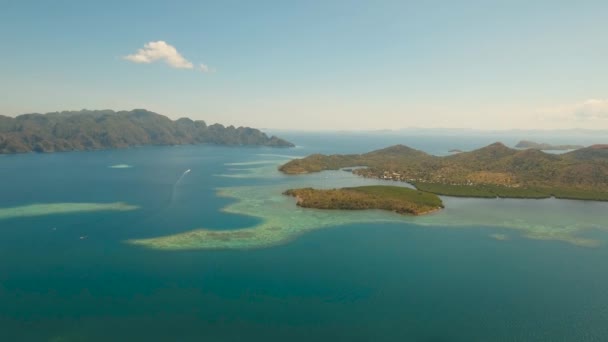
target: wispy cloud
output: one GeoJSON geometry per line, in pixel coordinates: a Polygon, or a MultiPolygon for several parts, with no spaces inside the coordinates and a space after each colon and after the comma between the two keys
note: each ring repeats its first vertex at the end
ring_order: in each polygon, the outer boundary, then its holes
{"type": "Polygon", "coordinates": [[[573,107],[572,114],[576,119],[581,120],[606,119],[608,119],[608,99],[589,99],[581,103],[580,103],[573,107]]]}
{"type": "Polygon", "coordinates": [[[200,64],[199,66],[199,70],[202,72],[208,72],[213,71],[209,68],[210,67],[204,64],[200,64]]]}
{"type": "Polygon", "coordinates": [[[154,41],[145,44],[144,48],[140,49],[134,54],[125,56],[124,59],[136,63],[143,63],[147,64],[160,61],[164,62],[172,68],[185,69],[194,69],[203,72],[209,72],[210,68],[206,64],[201,64],[196,68],[193,63],[182,56],[175,47],[163,41],[154,41]]]}
{"type": "Polygon", "coordinates": [[[537,116],[544,124],[564,127],[573,127],[571,126],[590,128],[608,128],[608,99],[595,99],[591,98],[580,102],[562,105],[549,108],[542,108],[536,111],[537,116]]]}
{"type": "Polygon", "coordinates": [[[580,102],[568,104],[547,108],[538,109],[538,113],[543,115],[546,119],[559,118],[557,119],[576,121],[585,121],[599,119],[608,119],[608,99],[588,99],[580,102]]]}

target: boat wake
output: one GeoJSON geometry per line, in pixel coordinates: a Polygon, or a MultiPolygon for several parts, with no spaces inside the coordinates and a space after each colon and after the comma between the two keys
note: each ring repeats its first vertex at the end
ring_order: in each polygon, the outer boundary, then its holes
{"type": "Polygon", "coordinates": [[[177,188],[185,177],[191,172],[191,169],[188,169],[184,171],[184,172],[178,179],[174,184],[172,188],[171,195],[170,204],[174,202],[176,196],[176,192],[177,188]]]}

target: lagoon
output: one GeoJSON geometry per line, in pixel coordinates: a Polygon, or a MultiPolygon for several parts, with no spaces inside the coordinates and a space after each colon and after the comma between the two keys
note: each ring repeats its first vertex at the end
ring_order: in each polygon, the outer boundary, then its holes
{"type": "Polygon", "coordinates": [[[605,218],[608,203],[558,200],[502,200],[444,198],[445,211],[425,217],[407,217],[381,212],[330,212],[301,208],[280,192],[296,186],[339,187],[385,182],[361,179],[343,171],[293,177],[276,173],[276,166],[290,158],[316,152],[333,153],[362,152],[400,142],[440,155],[452,148],[471,148],[491,143],[495,137],[421,137],[290,134],[281,134],[301,147],[285,149],[203,146],[149,147],[112,151],[17,155],[0,158],[0,176],[3,180],[0,212],[9,213],[12,208],[31,208],[0,220],[0,340],[11,341],[201,341],[239,341],[245,336],[251,341],[368,340],[470,341],[557,340],[598,341],[608,334],[608,272],[604,266],[608,254],[605,218]],[[217,240],[186,238],[199,232],[212,233],[217,240]],[[47,215],[48,208],[65,208],[59,203],[72,204],[66,208],[100,210],[59,210],[47,215]],[[125,164],[132,168],[108,168],[125,164]]]}

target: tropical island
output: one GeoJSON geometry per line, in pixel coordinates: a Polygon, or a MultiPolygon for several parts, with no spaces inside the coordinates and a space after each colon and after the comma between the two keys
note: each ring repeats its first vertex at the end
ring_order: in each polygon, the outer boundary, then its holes
{"type": "Polygon", "coordinates": [[[327,170],[335,170],[357,166],[350,171],[364,177],[408,182],[421,191],[442,195],[467,197],[508,198],[547,198],[551,197],[572,199],[608,201],[608,145],[595,145],[558,155],[546,153],[535,149],[518,150],[510,148],[501,143],[495,143],[488,146],[472,151],[442,157],[433,155],[401,145],[394,146],[362,154],[336,155],[314,154],[301,159],[295,159],[281,166],[279,170],[287,174],[302,174],[327,170]]]}
{"type": "Polygon", "coordinates": [[[574,150],[579,149],[585,147],[581,145],[553,145],[545,143],[539,143],[527,140],[523,140],[518,142],[515,146],[517,148],[524,149],[550,150],[559,151],[574,150]]]}
{"type": "Polygon", "coordinates": [[[215,144],[222,145],[252,145],[282,147],[294,147],[292,143],[275,136],[269,137],[258,129],[244,127],[224,126],[220,124],[207,125],[205,121],[182,118],[174,121],[165,116],[142,109],[128,111],[98,110],[67,111],[42,114],[24,114],[14,118],[0,115],[0,154],[35,152],[78,151],[123,148],[147,145],[215,144]]]}
{"type": "Polygon", "coordinates": [[[309,188],[291,189],[284,192],[284,194],[295,197],[297,201],[297,205],[306,208],[352,210],[358,210],[375,209],[391,211],[401,214],[420,215],[431,213],[443,208],[442,200],[435,194],[397,186],[361,186],[357,187],[324,190],[309,188]]]}

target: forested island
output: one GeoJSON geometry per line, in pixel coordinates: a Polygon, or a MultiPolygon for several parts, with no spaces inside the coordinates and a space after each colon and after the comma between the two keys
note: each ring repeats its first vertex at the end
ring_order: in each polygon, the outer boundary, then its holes
{"type": "Polygon", "coordinates": [[[518,142],[514,147],[521,149],[529,149],[546,150],[551,151],[549,150],[560,151],[573,150],[582,148],[585,146],[577,145],[553,145],[545,143],[539,143],[527,140],[523,140],[518,142]]]}
{"type": "Polygon", "coordinates": [[[328,209],[353,210],[375,209],[392,211],[400,214],[419,215],[427,214],[443,208],[442,200],[434,194],[398,186],[362,186],[337,189],[320,190],[311,188],[291,189],[284,192],[285,195],[294,196],[297,200],[297,205],[305,208],[328,209]]]}
{"type": "Polygon", "coordinates": [[[558,155],[546,153],[535,149],[518,150],[509,148],[501,143],[495,143],[470,152],[464,152],[442,157],[432,155],[402,145],[398,145],[362,154],[338,155],[326,155],[316,154],[300,159],[295,159],[281,166],[280,171],[289,174],[300,174],[358,166],[350,172],[366,177],[409,182],[419,190],[441,195],[460,196],[464,197],[547,198],[551,197],[590,200],[608,200],[608,145],[595,145],[558,155]]]}
{"type": "Polygon", "coordinates": [[[14,118],[0,115],[0,153],[46,152],[124,148],[133,146],[152,145],[214,144],[225,145],[257,145],[281,147],[294,147],[292,143],[274,136],[269,137],[258,129],[244,127],[224,126],[220,124],[207,125],[204,121],[182,118],[174,121],[165,116],[142,109],[128,111],[98,110],[67,111],[42,114],[24,114],[14,118]]]}

